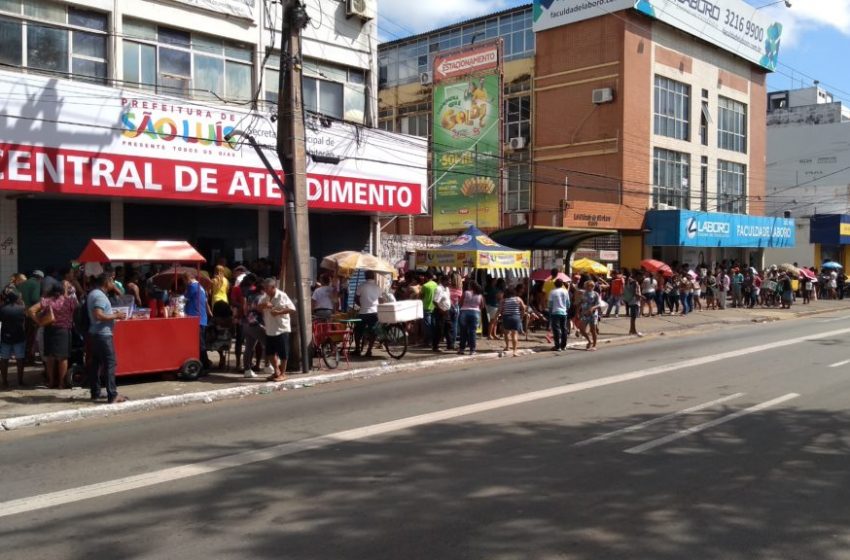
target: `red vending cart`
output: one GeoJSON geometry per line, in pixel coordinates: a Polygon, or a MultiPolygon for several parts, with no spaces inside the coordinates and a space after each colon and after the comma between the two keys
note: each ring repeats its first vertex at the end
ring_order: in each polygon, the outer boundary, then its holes
{"type": "MultiPolygon", "coordinates": [[[[117,365],[116,376],[127,376],[163,372],[178,371],[182,378],[192,380],[198,377],[203,367],[199,359],[199,317],[158,317],[154,318],[130,318],[116,322],[113,333],[117,365]]],[[[78,260],[82,263],[164,263],[172,265],[191,264],[200,272],[200,265],[206,260],[186,241],[156,241],[95,239],[90,241],[78,260]]],[[[178,276],[175,272],[175,290],[178,276]]]]}

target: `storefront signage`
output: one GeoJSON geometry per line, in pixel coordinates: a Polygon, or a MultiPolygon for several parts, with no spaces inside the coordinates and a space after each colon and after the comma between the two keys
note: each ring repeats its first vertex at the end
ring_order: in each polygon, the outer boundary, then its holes
{"type": "Polygon", "coordinates": [[[480,72],[498,68],[498,47],[494,44],[483,48],[465,51],[459,53],[435,57],[433,76],[434,83],[450,78],[461,76],[475,72],[480,72]]]}
{"type": "Polygon", "coordinates": [[[809,242],[814,244],[829,245],[850,245],[850,215],[838,214],[818,214],[810,218],[810,237],[809,242]]]}
{"type": "Polygon", "coordinates": [[[201,9],[211,11],[220,14],[225,14],[248,19],[254,19],[256,15],[256,4],[258,0],[171,0],[177,2],[201,9]]]}
{"type": "Polygon", "coordinates": [[[501,77],[497,72],[483,75],[476,75],[460,81],[436,84],[434,88],[433,109],[433,142],[432,146],[434,187],[433,226],[435,231],[458,231],[472,224],[480,228],[499,228],[500,222],[501,165],[500,105],[501,77]]]}
{"type": "Polygon", "coordinates": [[[634,7],[639,11],[708,42],[771,71],[776,70],[783,27],[781,23],[774,21],[769,17],[769,13],[740,0],[637,0],[634,7]]]}
{"type": "Polygon", "coordinates": [[[646,214],[647,229],[651,230],[647,237],[647,244],[653,246],[722,247],[739,248],[791,248],[795,246],[796,231],[793,219],[762,217],[743,215],[672,210],[674,211],[651,211],[646,214]]]}
{"type": "Polygon", "coordinates": [[[634,6],[636,0],[533,0],[533,30],[536,32],[605,15],[612,12],[628,9],[634,6]]]}
{"type": "MultiPolygon", "coordinates": [[[[12,191],[265,206],[280,206],[284,198],[274,178],[241,135],[249,131],[267,150],[268,158],[275,163],[275,125],[259,114],[222,107],[205,106],[191,101],[157,97],[135,91],[123,91],[75,82],[0,72],[0,112],[5,120],[5,133],[0,146],[0,191],[12,191]]],[[[382,137],[374,139],[348,125],[335,125],[326,129],[307,129],[308,144],[315,150],[338,157],[337,165],[308,163],[309,207],[317,209],[396,214],[419,214],[425,212],[427,149],[424,139],[410,139],[381,131],[382,137]],[[399,146],[398,138],[403,138],[406,146],[399,146]]]]}

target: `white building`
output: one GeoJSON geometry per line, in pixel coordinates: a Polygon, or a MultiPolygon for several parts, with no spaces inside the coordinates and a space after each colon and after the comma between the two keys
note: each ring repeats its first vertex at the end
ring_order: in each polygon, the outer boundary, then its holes
{"type": "Polygon", "coordinates": [[[820,265],[825,258],[845,262],[844,249],[839,243],[810,243],[811,219],[814,215],[833,214],[850,214],[850,107],[845,106],[819,85],[803,89],[771,92],[768,96],[767,169],[767,214],[773,216],[789,215],[797,219],[797,240],[795,249],[767,250],[766,257],[767,263],[796,262],[803,266],[820,265]]]}
{"type": "MultiPolygon", "coordinates": [[[[274,153],[280,54],[281,2],[261,0],[1,0],[0,13],[0,151],[0,276],[5,280],[10,273],[66,264],[77,256],[90,238],[186,239],[196,245],[209,260],[223,256],[234,262],[265,257],[279,261],[282,229],[282,195],[255,153],[239,139],[241,132],[251,132],[274,153]]],[[[335,191],[310,193],[312,253],[319,256],[343,248],[363,247],[368,241],[374,216],[423,211],[425,174],[385,172],[368,163],[356,164],[365,144],[353,125],[373,126],[377,119],[377,38],[376,1],[352,2],[304,0],[311,21],[303,33],[301,57],[305,110],[327,116],[324,129],[307,132],[325,153],[346,150],[339,167],[308,167],[316,186],[340,179],[335,191]],[[396,197],[383,196],[386,183],[396,197]]]]}

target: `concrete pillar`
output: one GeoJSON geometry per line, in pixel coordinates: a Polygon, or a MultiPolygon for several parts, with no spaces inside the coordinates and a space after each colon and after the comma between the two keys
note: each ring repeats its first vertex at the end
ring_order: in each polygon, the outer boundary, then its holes
{"type": "Polygon", "coordinates": [[[111,239],[124,239],[124,202],[120,200],[114,200],[110,202],[110,235],[111,239]]]}
{"type": "Polygon", "coordinates": [[[0,284],[5,285],[10,275],[20,271],[18,269],[18,243],[17,210],[17,200],[0,196],[0,284]]]}
{"type": "Polygon", "coordinates": [[[268,258],[270,253],[269,210],[264,208],[258,210],[258,258],[268,258]]]}
{"type": "Polygon", "coordinates": [[[372,216],[370,219],[370,230],[371,252],[376,256],[381,257],[382,250],[381,233],[381,224],[379,216],[372,216]]]}

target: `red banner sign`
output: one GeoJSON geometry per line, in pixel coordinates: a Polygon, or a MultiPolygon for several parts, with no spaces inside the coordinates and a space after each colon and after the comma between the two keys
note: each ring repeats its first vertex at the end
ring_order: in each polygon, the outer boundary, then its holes
{"type": "Polygon", "coordinates": [[[494,44],[476,49],[472,49],[448,55],[435,57],[433,80],[437,82],[450,78],[488,70],[498,67],[498,47],[494,44]]]}

